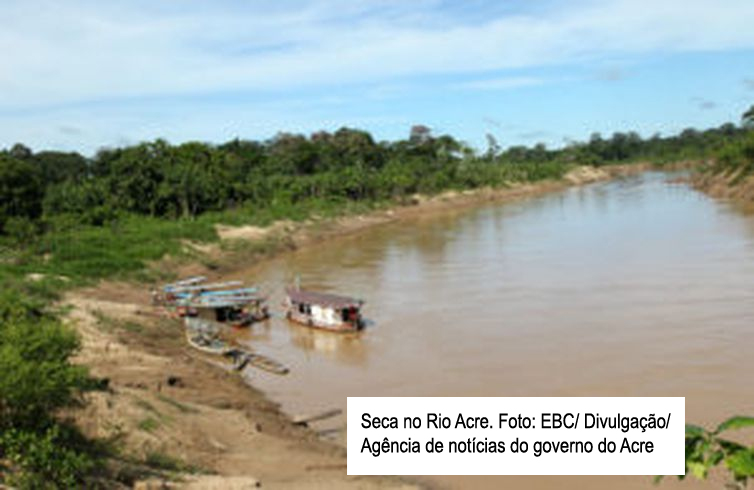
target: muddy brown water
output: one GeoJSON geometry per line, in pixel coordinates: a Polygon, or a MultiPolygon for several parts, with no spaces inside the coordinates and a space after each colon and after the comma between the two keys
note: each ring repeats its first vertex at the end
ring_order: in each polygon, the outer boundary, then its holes
{"type": "MultiPolygon", "coordinates": [[[[283,287],[299,273],[303,286],[364,297],[370,326],[358,335],[339,335],[290,324],[279,316],[243,335],[256,349],[289,365],[292,373],[284,378],[253,371],[250,380],[293,415],[338,407],[345,410],[346,396],[686,396],[687,421],[711,425],[734,413],[754,414],[754,217],[679,184],[670,184],[668,174],[647,173],[634,177],[576,188],[515,202],[487,205],[379,226],[355,236],[339,238],[243,270],[243,274],[272,293],[272,306],[279,311],[283,287]]],[[[649,477],[438,477],[426,479],[436,485],[449,488],[653,488],[649,477]]],[[[345,428],[342,417],[317,427],[341,442],[337,429],[345,428]]],[[[720,487],[716,484],[685,484],[679,488],[720,487]]],[[[659,488],[676,488],[680,484],[669,482],[659,488]]]]}

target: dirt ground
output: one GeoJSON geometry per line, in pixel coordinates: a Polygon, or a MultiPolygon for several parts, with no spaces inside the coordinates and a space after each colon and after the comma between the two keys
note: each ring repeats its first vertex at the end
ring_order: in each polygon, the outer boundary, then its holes
{"type": "MultiPolygon", "coordinates": [[[[85,409],[76,415],[77,422],[87,435],[110,440],[115,439],[124,452],[140,460],[163,457],[179,466],[191,467],[201,475],[176,475],[174,484],[188,488],[289,488],[297,489],[382,488],[408,489],[416,487],[396,479],[352,478],[346,476],[346,457],[343,449],[319,440],[313,431],[294,425],[260,392],[244,383],[241,377],[219,361],[193,350],[185,344],[181,321],[167,316],[164,311],[149,305],[149,293],[127,283],[104,283],[95,288],[69,294],[63,303],[73,307],[68,317],[81,334],[83,347],[77,361],[90,367],[92,374],[109,380],[109,391],[91,393],[85,409]]],[[[139,483],[142,488],[162,488],[161,482],[139,483]]]]}
{"type": "MultiPolygon", "coordinates": [[[[122,452],[142,461],[156,461],[173,468],[170,478],[136,482],[137,488],[207,488],[366,489],[413,489],[421,486],[400,478],[346,477],[346,450],[318,438],[313,430],[293,424],[263,393],[244,382],[240,375],[219,361],[192,349],[184,340],[182,321],[170,317],[167,311],[151,305],[149,285],[105,282],[95,287],[69,293],[61,303],[70,307],[67,319],[81,334],[83,347],[76,361],[89,367],[93,375],[108,380],[109,390],[88,395],[90,403],[74,417],[87,435],[117,442],[122,452]]],[[[258,259],[341,235],[354,233],[381,223],[492,201],[505,201],[646,170],[645,164],[604,168],[578,167],[561,181],[464,192],[450,192],[430,198],[415,195],[409,205],[367,215],[298,224],[283,221],[268,228],[246,227],[218,227],[222,245],[191,247],[205,259],[181,263],[168,259],[153,265],[174,275],[205,274],[214,279],[221,277],[240,259],[258,259]],[[268,241],[266,246],[241,246],[268,241]]]]}

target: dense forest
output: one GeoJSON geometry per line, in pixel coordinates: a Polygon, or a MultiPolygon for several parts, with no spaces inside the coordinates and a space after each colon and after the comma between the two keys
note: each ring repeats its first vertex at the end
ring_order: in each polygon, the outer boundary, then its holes
{"type": "MultiPolygon", "coordinates": [[[[560,178],[574,165],[606,165],[638,161],[661,163],[712,158],[718,171],[738,171],[741,176],[754,173],[754,107],[745,113],[741,125],[728,124],[703,131],[688,129],[675,136],[643,138],[636,133],[617,133],[607,138],[595,133],[586,141],[551,150],[542,144],[502,149],[493,136],[488,136],[488,149],[479,153],[448,135],[435,136],[427,126],[414,126],[406,140],[379,143],[367,132],[348,128],[306,136],[282,133],[267,141],[234,140],[218,145],[195,142],[172,145],[162,139],[123,148],[103,149],[92,157],[56,151],[33,151],[19,143],[0,153],[0,374],[0,481],[26,488],[67,488],[82,485],[97,486],[108,449],[83,438],[74,427],[60,421],[59,412],[81,402],[81,393],[103,385],[68,360],[78,349],[78,339],[49,308],[57,292],[98,278],[143,272],[148,261],[181,251],[181,239],[216,241],[215,223],[266,224],[276,219],[300,219],[346,213],[402,202],[412,195],[560,178]]],[[[693,465],[714,466],[706,451],[712,446],[700,435],[687,459],[693,465]]],[[[750,453],[736,452],[732,457],[751,457],[750,453]]]]}
{"type": "Polygon", "coordinates": [[[125,214],[174,219],[191,219],[208,212],[242,208],[254,215],[270,208],[295,205],[311,201],[348,202],[372,202],[396,199],[416,193],[435,193],[446,189],[504,185],[510,182],[558,178],[570,164],[602,165],[640,160],[661,161],[704,158],[741,136],[746,130],[729,123],[717,128],[704,131],[688,129],[676,136],[642,139],[636,132],[616,133],[607,139],[596,133],[585,143],[573,143],[558,150],[549,150],[542,143],[530,148],[516,145],[502,152],[494,136],[488,135],[488,149],[480,154],[447,134],[435,137],[426,126],[414,126],[408,139],[392,142],[378,142],[366,131],[344,128],[332,133],[321,131],[308,136],[282,133],[267,141],[234,140],[217,146],[193,141],[175,146],[161,139],[123,148],[103,149],[90,159],[76,153],[49,151],[34,152],[20,143],[0,153],[0,233],[23,240],[34,234],[74,224],[102,226],[125,214]]]}

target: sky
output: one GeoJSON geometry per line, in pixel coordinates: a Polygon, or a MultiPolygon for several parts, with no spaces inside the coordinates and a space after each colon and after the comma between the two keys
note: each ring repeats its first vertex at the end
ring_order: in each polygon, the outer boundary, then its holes
{"type": "Polygon", "coordinates": [[[0,148],[21,142],[35,149],[75,150],[92,155],[97,149],[165,138],[174,143],[192,140],[220,143],[235,138],[265,140],[280,132],[309,133],[348,126],[368,130],[380,141],[406,138],[413,124],[425,124],[438,134],[449,134],[483,151],[488,132],[503,146],[543,142],[552,148],[587,138],[594,132],[636,131],[645,136],[675,133],[687,127],[706,128],[740,120],[740,115],[754,103],[754,0],[294,0],[130,0],[3,0],[0,4],[0,148]]]}

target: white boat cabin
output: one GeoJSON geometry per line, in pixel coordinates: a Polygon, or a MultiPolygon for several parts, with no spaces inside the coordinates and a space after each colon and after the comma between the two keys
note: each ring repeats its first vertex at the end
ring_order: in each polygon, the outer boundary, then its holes
{"type": "Polygon", "coordinates": [[[309,326],[333,330],[359,330],[363,325],[360,310],[364,301],[353,298],[331,294],[314,292],[290,288],[287,291],[287,317],[292,320],[309,326]]]}

